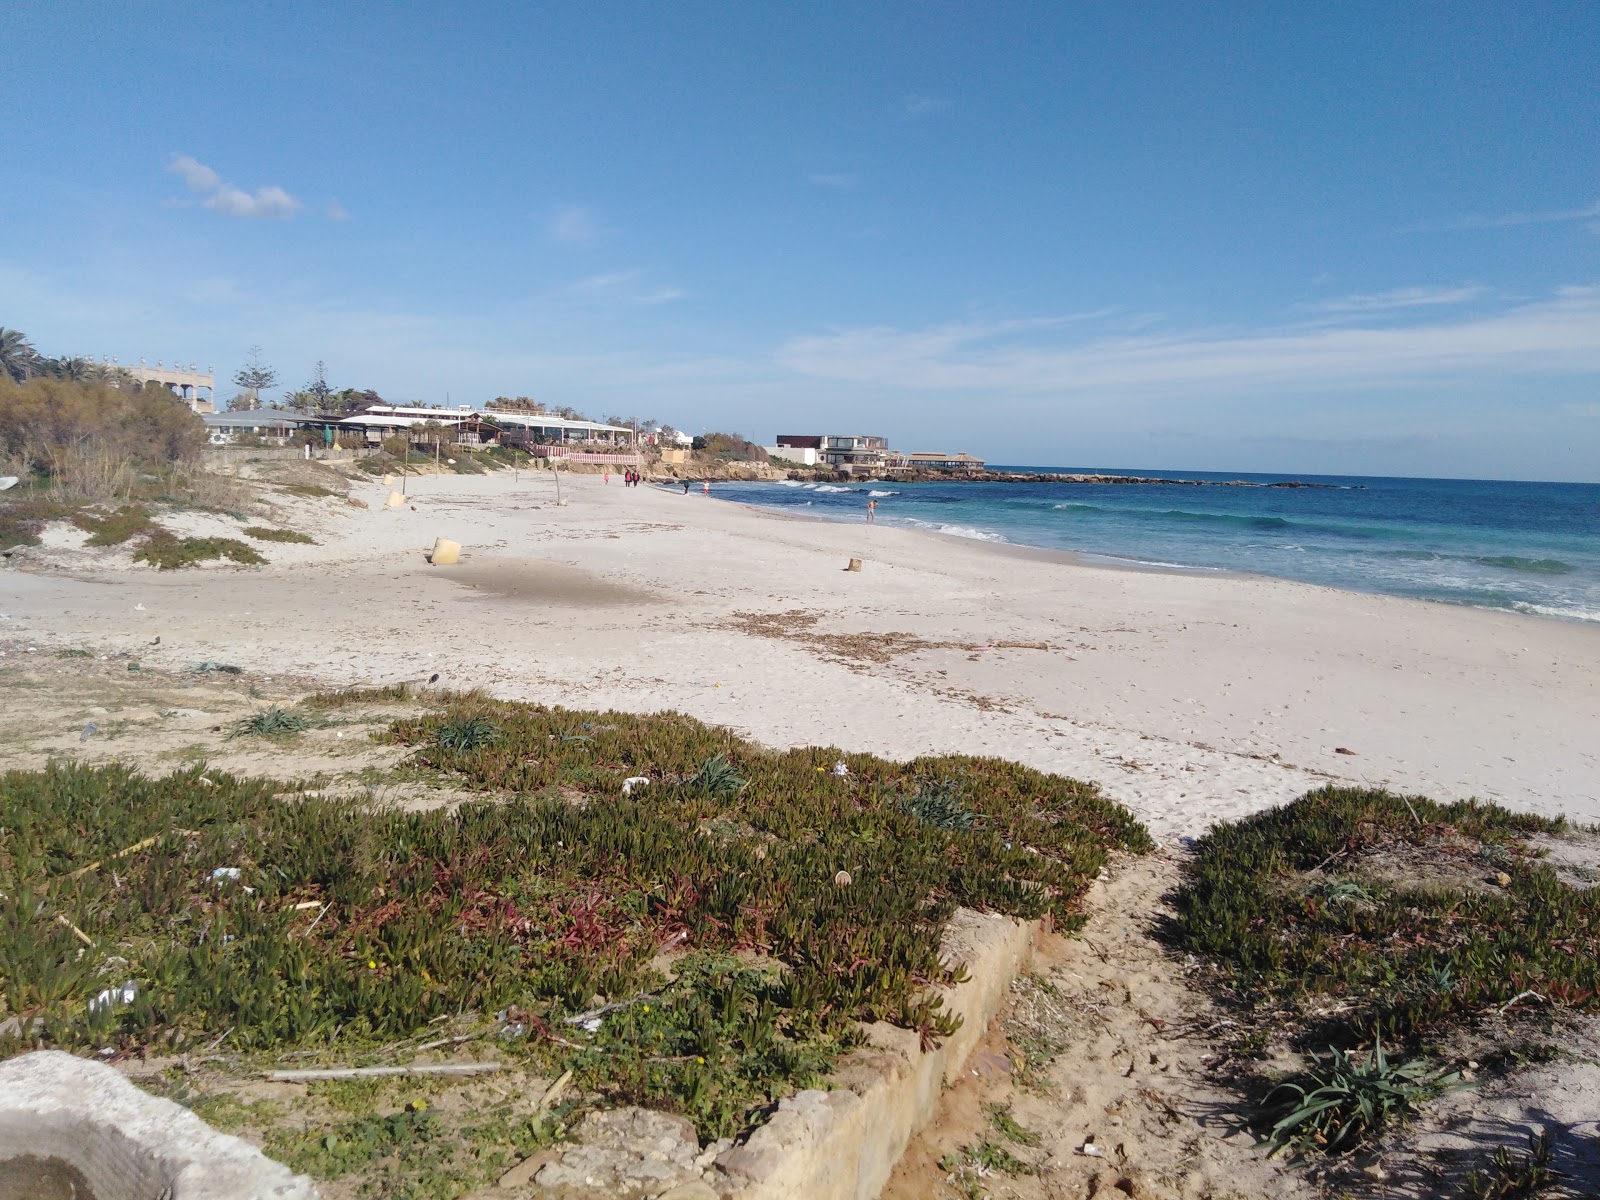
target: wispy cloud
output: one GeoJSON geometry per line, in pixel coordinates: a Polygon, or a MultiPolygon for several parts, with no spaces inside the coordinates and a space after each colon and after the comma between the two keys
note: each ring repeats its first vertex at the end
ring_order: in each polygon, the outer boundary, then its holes
{"type": "Polygon", "coordinates": [[[953,322],[917,330],[875,327],[793,338],[776,354],[778,364],[802,375],[894,389],[938,389],[1073,394],[1149,392],[1210,394],[1289,387],[1325,390],[1464,376],[1600,372],[1600,288],[1565,288],[1547,300],[1504,308],[1499,312],[1446,322],[1381,327],[1283,328],[1234,333],[1207,331],[1168,336],[1111,336],[1065,345],[1051,321],[953,322]]]}
{"type": "Polygon", "coordinates": [[[1540,211],[1518,212],[1495,215],[1471,215],[1440,224],[1418,226],[1418,231],[1431,232],[1457,230],[1502,228],[1540,224],[1555,224],[1600,219],[1600,201],[1586,206],[1576,208],[1540,211]]]}
{"type": "Polygon", "coordinates": [[[579,279],[549,294],[554,298],[575,298],[599,302],[652,306],[684,298],[688,292],[676,287],[650,283],[640,269],[596,274],[579,279]]]}
{"type": "Polygon", "coordinates": [[[950,108],[950,100],[919,94],[911,94],[904,97],[901,108],[905,114],[912,117],[922,117],[950,108]]]}
{"type": "Polygon", "coordinates": [[[576,244],[591,242],[600,236],[601,226],[598,220],[589,209],[577,205],[568,205],[556,211],[549,220],[547,228],[550,237],[557,242],[576,244]]]}
{"type": "Polygon", "coordinates": [[[334,198],[326,207],[325,214],[328,219],[334,221],[347,221],[351,219],[351,215],[338,200],[334,198]]]}
{"type": "Polygon", "coordinates": [[[244,218],[288,219],[304,205],[280,186],[268,185],[249,192],[224,182],[216,171],[187,155],[175,155],[168,161],[168,170],[182,178],[189,190],[203,197],[201,203],[207,209],[225,215],[244,218]]]}
{"type": "Polygon", "coordinates": [[[845,190],[854,188],[858,181],[856,175],[844,173],[810,173],[807,177],[808,182],[815,186],[845,190]]]}
{"type": "Polygon", "coordinates": [[[1491,290],[1481,285],[1464,285],[1452,287],[1432,286],[1401,287],[1378,293],[1355,294],[1298,305],[1303,309],[1316,312],[1335,314],[1366,314],[1433,306],[1446,306],[1464,303],[1485,296],[1491,290]]]}

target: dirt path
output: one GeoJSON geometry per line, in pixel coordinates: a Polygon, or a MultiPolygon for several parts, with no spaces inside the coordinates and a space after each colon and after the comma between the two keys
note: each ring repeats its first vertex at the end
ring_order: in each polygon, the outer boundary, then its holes
{"type": "Polygon", "coordinates": [[[1094,913],[1080,938],[1049,938],[1031,973],[1014,984],[1011,1003],[963,1082],[948,1092],[940,1116],[911,1144],[883,1196],[885,1200],[980,1197],[1055,1200],[1093,1196],[1201,1200],[1270,1196],[1287,1200],[1317,1194],[1307,1181],[1273,1161],[1233,1122],[1234,1097],[1208,1081],[1215,1052],[1206,1031],[1223,1018],[1186,980],[1186,964],[1154,940],[1163,897],[1177,882],[1177,860],[1159,855],[1115,864],[1093,898],[1094,913]]]}

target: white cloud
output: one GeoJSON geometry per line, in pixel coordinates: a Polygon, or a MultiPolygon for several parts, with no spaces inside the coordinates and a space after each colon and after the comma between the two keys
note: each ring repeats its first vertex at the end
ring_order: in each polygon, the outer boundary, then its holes
{"type": "Polygon", "coordinates": [[[1420,286],[1398,288],[1379,293],[1357,294],[1299,305],[1303,309],[1326,313],[1371,313],[1431,306],[1460,304],[1486,295],[1491,290],[1478,284],[1452,287],[1420,286]]]}
{"type": "Polygon", "coordinates": [[[262,187],[252,193],[224,184],[204,200],[204,206],[212,211],[241,218],[266,218],[283,219],[291,217],[302,206],[300,202],[277,185],[262,187]]]}
{"type": "Polygon", "coordinates": [[[808,182],[815,186],[839,189],[853,189],[857,183],[857,177],[851,174],[841,173],[810,173],[807,177],[808,182]]]}
{"type": "Polygon", "coordinates": [[[776,354],[778,364],[805,376],[897,389],[939,389],[1099,395],[1145,392],[1218,395],[1289,387],[1329,391],[1424,379],[1600,372],[1600,288],[1564,288],[1551,299],[1451,322],[1403,326],[1275,329],[1238,333],[1199,332],[1167,336],[1115,336],[1068,344],[1038,336],[1051,330],[1052,322],[954,322],[913,331],[875,327],[793,338],[776,354]]]}
{"type": "Polygon", "coordinates": [[[202,205],[213,212],[244,218],[268,218],[287,219],[303,206],[301,202],[282,188],[274,185],[262,187],[250,192],[224,182],[216,171],[187,155],[175,155],[169,160],[168,170],[180,176],[191,191],[205,196],[202,205]]]}
{"type": "Polygon", "coordinates": [[[551,218],[548,225],[549,234],[553,240],[566,243],[585,243],[595,240],[601,232],[599,222],[589,210],[581,206],[569,205],[557,211],[551,218]]]}
{"type": "Polygon", "coordinates": [[[187,155],[175,155],[170,159],[168,169],[182,178],[191,190],[200,193],[212,191],[222,183],[220,177],[215,171],[187,155]]]}

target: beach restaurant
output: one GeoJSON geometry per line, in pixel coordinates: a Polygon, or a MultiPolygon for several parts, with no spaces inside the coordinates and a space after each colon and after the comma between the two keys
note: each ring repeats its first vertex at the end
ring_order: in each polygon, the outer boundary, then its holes
{"type": "Polygon", "coordinates": [[[597,444],[613,448],[632,447],[634,432],[629,428],[582,420],[556,417],[548,414],[512,411],[495,411],[483,415],[483,419],[497,427],[501,445],[527,447],[568,444],[597,444]]]}

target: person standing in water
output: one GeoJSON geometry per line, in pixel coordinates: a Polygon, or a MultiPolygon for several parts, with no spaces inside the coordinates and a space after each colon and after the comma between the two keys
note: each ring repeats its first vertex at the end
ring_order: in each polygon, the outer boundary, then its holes
{"type": "Polygon", "coordinates": [[[869,498],[867,505],[866,519],[867,523],[875,523],[875,512],[877,504],[877,499],[869,498]]]}
{"type": "Polygon", "coordinates": [[[709,479],[703,481],[702,487],[703,489],[703,494],[709,498],[710,492],[709,479]]]}

